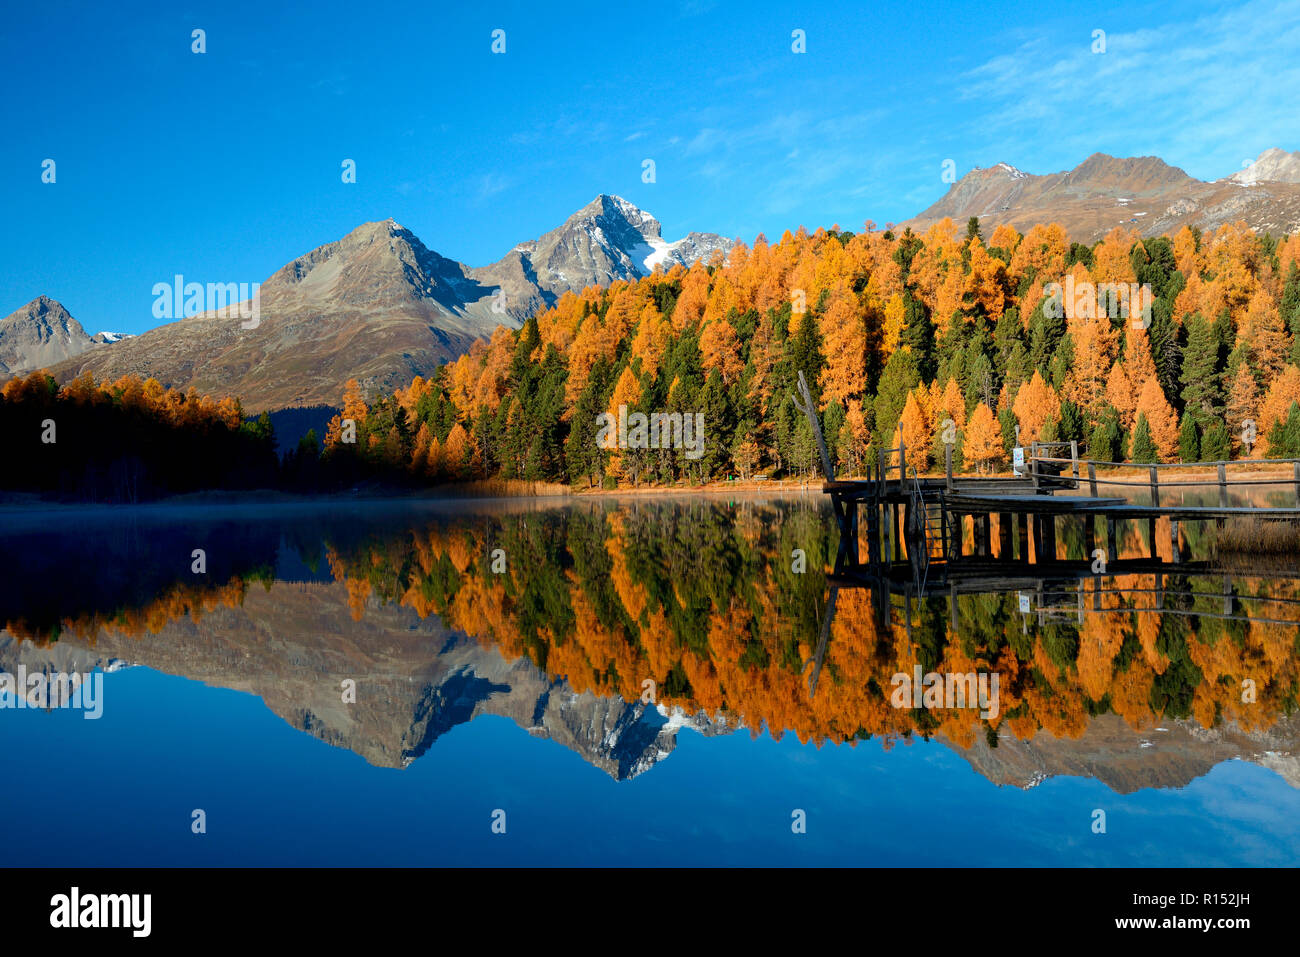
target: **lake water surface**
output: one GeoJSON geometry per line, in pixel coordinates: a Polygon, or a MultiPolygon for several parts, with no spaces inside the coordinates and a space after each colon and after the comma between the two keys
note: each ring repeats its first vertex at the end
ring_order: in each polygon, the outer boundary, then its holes
{"type": "MultiPolygon", "coordinates": [[[[828,616],[837,530],[822,495],[365,504],[49,510],[0,517],[0,671],[9,675],[101,674],[102,716],[67,707],[17,707],[16,694],[0,694],[0,745],[13,773],[0,798],[0,865],[404,864],[1289,865],[1300,859],[1299,576],[1245,564],[1207,571],[1208,531],[1182,529],[1180,564],[1163,573],[1044,578],[1033,587],[950,596],[838,587],[828,616]],[[893,700],[898,675],[997,675],[997,708],[893,700]]],[[[1151,554],[1146,522],[1124,528],[1119,557],[1151,554]]],[[[1060,557],[1084,558],[1083,530],[1062,525],[1060,557]]],[[[1161,526],[1153,547],[1172,560],[1168,525],[1161,526]]]]}

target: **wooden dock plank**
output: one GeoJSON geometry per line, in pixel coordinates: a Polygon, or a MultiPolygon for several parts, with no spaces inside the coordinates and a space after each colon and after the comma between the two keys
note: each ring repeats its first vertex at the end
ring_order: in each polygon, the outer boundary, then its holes
{"type": "Polygon", "coordinates": [[[957,493],[947,497],[946,501],[952,507],[967,511],[1021,511],[1039,513],[1092,512],[1129,505],[1125,498],[1096,498],[1076,496],[1010,495],[957,493]]]}

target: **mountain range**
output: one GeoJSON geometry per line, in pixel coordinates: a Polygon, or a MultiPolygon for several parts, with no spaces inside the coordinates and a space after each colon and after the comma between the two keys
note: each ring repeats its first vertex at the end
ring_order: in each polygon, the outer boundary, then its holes
{"type": "MultiPolygon", "coordinates": [[[[708,736],[732,733],[742,727],[734,721],[576,691],[564,679],[551,678],[529,659],[507,660],[494,646],[446,627],[435,614],[422,619],[408,606],[367,599],[363,618],[353,621],[346,582],[277,582],[272,588],[249,588],[240,603],[215,603],[199,617],[185,615],[132,637],[104,628],[91,641],[73,636],[41,648],[0,628],[0,670],[57,673],[136,665],[254,695],[291,726],[382,767],[407,767],[452,729],[487,714],[508,718],[531,736],[557,742],[616,780],[630,780],[671,755],[683,728],[708,736]],[[355,704],[343,704],[338,689],[341,678],[356,677],[359,693],[355,704]]],[[[982,737],[967,748],[937,736],[984,777],[999,785],[1027,789],[1058,775],[1093,777],[1120,794],[1144,788],[1180,788],[1227,760],[1243,760],[1273,769],[1292,787],[1300,787],[1300,716],[1281,716],[1270,729],[1247,731],[1229,723],[1207,730],[1192,720],[1168,719],[1158,726],[1137,732],[1115,714],[1094,717],[1078,737],[1059,737],[1043,729],[1026,741],[1004,733],[993,748],[982,737]]]]}
{"type": "Polygon", "coordinates": [[[409,607],[371,601],[362,620],[351,622],[347,586],[340,582],[278,583],[273,590],[251,589],[238,607],[217,606],[197,619],[186,617],[167,623],[159,632],[130,637],[104,630],[91,648],[78,641],[58,641],[43,649],[0,628],[0,670],[13,674],[21,664],[31,673],[87,672],[96,667],[111,671],[138,664],[194,680],[255,695],[286,723],[331,745],[353,751],[375,767],[406,768],[452,729],[487,714],[508,718],[534,738],[555,741],[618,781],[644,773],[674,750],[678,733],[684,726],[710,736],[735,730],[727,723],[575,690],[563,679],[553,679],[527,659],[507,660],[492,646],[445,627],[436,615],[421,619],[409,607]],[[355,703],[344,703],[337,689],[343,677],[354,677],[359,692],[355,703]]]}
{"type": "MultiPolygon", "coordinates": [[[[694,232],[675,242],[665,241],[657,219],[620,197],[603,193],[544,236],[518,244],[494,264],[475,268],[439,255],[393,219],[368,223],[289,262],[261,284],[259,324],[246,329],[241,318],[212,311],[173,321],[137,336],[89,335],[59,302],[41,295],[0,322],[0,379],[45,368],[61,383],[87,371],[100,380],[134,374],[210,395],[239,395],[247,412],[337,404],[345,381],[356,377],[367,394],[392,390],[460,355],[501,326],[513,328],[564,294],[727,253],[735,243],[716,234],[694,232]]],[[[1059,222],[1074,240],[1091,244],[1119,225],[1147,236],[1173,232],[1186,225],[1209,229],[1237,220],[1274,236],[1300,231],[1300,153],[1269,149],[1239,171],[1213,182],[1201,181],[1155,157],[1118,158],[1097,152],[1072,170],[1043,175],[1028,173],[1006,163],[967,172],[936,204],[899,226],[921,231],[948,216],[960,225],[975,215],[988,235],[1000,223],[1024,232],[1037,223],[1059,222]]]]}
{"type": "Polygon", "coordinates": [[[1035,224],[1059,222],[1073,241],[1093,244],[1117,226],[1138,230],[1143,236],[1176,232],[1185,225],[1208,229],[1242,220],[1256,230],[1282,236],[1300,230],[1300,154],[1270,148],[1238,173],[1213,182],[1201,181],[1155,157],[1118,158],[1097,152],[1072,170],[1043,175],[1030,174],[1006,163],[972,170],[953,184],[941,199],[914,218],[898,225],[921,231],[948,216],[960,225],[973,216],[979,217],[986,238],[997,225],[1008,224],[1023,233],[1035,224]]]}
{"type": "Polygon", "coordinates": [[[530,314],[588,286],[647,276],[659,265],[665,269],[729,250],[734,242],[714,234],[694,233],[671,244],[663,239],[659,221],[620,197],[602,194],[551,232],[515,247],[496,263],[475,269],[431,251],[412,232],[391,219],[367,224],[290,262],[261,283],[257,325],[253,328],[233,310],[205,312],[171,322],[101,350],[76,335],[53,337],[42,331],[48,315],[81,330],[60,304],[42,297],[15,313],[0,339],[0,362],[11,353],[10,374],[45,367],[62,383],[88,371],[99,381],[129,374],[157,378],[165,387],[195,388],[201,393],[238,395],[249,412],[338,402],[345,380],[356,377],[365,391],[391,390],[466,352],[476,339],[487,337],[499,326],[518,328],[530,314]]]}

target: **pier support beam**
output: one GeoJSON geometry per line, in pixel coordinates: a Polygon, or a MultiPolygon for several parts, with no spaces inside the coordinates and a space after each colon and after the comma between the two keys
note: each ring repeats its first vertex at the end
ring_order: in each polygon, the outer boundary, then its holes
{"type": "Polygon", "coordinates": [[[892,562],[898,555],[894,555],[893,532],[893,506],[886,502],[879,508],[884,517],[884,537],[880,545],[883,552],[885,562],[892,562]]]}

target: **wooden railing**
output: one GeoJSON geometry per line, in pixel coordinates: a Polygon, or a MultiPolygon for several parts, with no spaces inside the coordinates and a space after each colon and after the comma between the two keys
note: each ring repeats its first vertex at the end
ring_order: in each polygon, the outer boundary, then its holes
{"type": "MultiPolygon", "coordinates": [[[[1294,490],[1296,507],[1300,507],[1300,459],[1249,459],[1188,463],[1163,463],[1146,465],[1148,476],[1146,481],[1107,477],[1097,478],[1097,467],[1140,469],[1142,464],[1089,460],[1078,460],[1076,450],[1070,459],[1038,455],[1032,457],[1029,463],[1072,463],[1076,489],[1080,486],[1079,466],[1086,466],[1090,496],[1097,497],[1098,484],[1148,489],[1154,506],[1159,506],[1161,489],[1184,488],[1217,488],[1219,492],[1219,506],[1227,508],[1229,488],[1264,485],[1291,485],[1294,490]],[[1253,465],[1292,466],[1291,479],[1267,478],[1228,478],[1228,468],[1253,465]],[[1160,470],[1191,469],[1207,469],[1214,468],[1217,476],[1213,479],[1197,479],[1186,481],[1160,481],[1160,470]]],[[[1039,470],[1031,468],[1036,476],[1039,470]]]]}
{"type": "Polygon", "coordinates": [[[896,448],[877,450],[877,480],[881,482],[888,480],[890,472],[897,470],[900,483],[906,477],[906,450],[904,440],[900,437],[900,445],[896,448]],[[887,464],[889,459],[897,452],[897,465],[887,464]]]}

